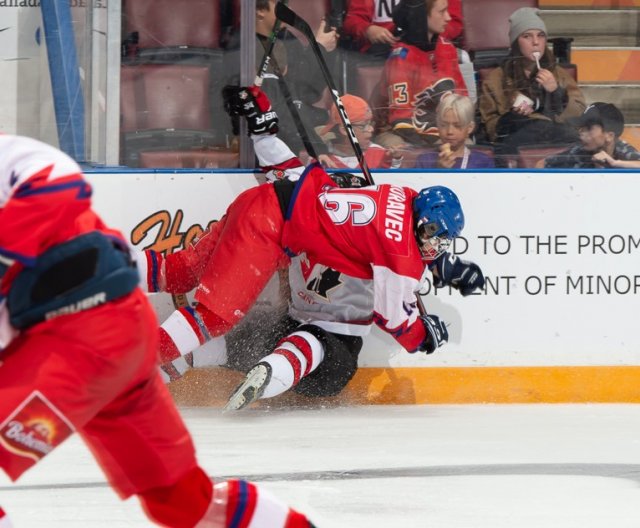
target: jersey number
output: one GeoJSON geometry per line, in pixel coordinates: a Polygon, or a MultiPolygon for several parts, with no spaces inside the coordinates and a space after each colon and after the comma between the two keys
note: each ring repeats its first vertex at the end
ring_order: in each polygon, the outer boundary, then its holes
{"type": "Polygon", "coordinates": [[[391,97],[393,104],[398,105],[406,104],[409,100],[408,93],[408,87],[407,83],[396,83],[391,86],[392,93],[391,97]]]}
{"type": "Polygon", "coordinates": [[[333,193],[329,191],[320,196],[321,203],[335,224],[340,225],[349,222],[355,226],[364,226],[371,222],[375,216],[376,212],[376,202],[370,197],[366,195],[354,193],[333,193]]]}

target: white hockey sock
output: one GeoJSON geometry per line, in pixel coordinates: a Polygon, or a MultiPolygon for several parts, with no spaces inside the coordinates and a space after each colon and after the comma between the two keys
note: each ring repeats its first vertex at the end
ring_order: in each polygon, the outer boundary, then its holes
{"type": "Polygon", "coordinates": [[[283,339],[278,344],[274,352],[260,360],[269,364],[272,369],[271,378],[261,397],[268,398],[281,394],[299,383],[302,378],[314,371],[324,358],[324,348],[317,338],[309,332],[303,331],[297,331],[283,339]]]}

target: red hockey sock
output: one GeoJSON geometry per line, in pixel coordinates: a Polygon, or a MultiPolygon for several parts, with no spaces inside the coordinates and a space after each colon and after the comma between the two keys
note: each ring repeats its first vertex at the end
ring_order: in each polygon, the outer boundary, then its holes
{"type": "Polygon", "coordinates": [[[233,325],[225,321],[201,304],[198,304],[194,307],[183,307],[172,313],[163,323],[160,329],[159,340],[160,363],[164,364],[172,361],[193,351],[212,338],[223,334],[229,331],[233,325]]]}
{"type": "Polygon", "coordinates": [[[263,489],[250,482],[231,479],[214,485],[214,496],[210,509],[202,520],[210,522],[214,526],[237,527],[244,527],[256,524],[278,528],[313,528],[313,526],[304,515],[293,510],[263,489]]]}
{"type": "Polygon", "coordinates": [[[190,471],[174,484],[170,486],[156,488],[137,494],[148,517],[153,521],[161,525],[176,528],[194,528],[203,518],[208,509],[213,497],[213,485],[210,479],[199,466],[190,471]]]}
{"type": "Polygon", "coordinates": [[[181,355],[174,341],[171,337],[161,326],[159,329],[159,344],[160,364],[164,364],[172,361],[177,358],[181,355]]]}

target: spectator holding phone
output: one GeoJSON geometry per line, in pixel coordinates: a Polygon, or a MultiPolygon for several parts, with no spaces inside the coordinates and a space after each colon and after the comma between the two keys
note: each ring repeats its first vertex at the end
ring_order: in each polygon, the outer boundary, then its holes
{"type": "Polygon", "coordinates": [[[496,144],[497,161],[516,154],[519,145],[571,143],[578,139],[575,129],[567,124],[568,119],[578,117],[586,107],[585,99],[572,76],[564,69],[556,64],[554,56],[547,46],[547,33],[545,23],[538,15],[538,10],[533,8],[520,8],[511,15],[509,36],[512,48],[501,66],[492,71],[482,84],[479,105],[481,119],[489,139],[496,144]]]}

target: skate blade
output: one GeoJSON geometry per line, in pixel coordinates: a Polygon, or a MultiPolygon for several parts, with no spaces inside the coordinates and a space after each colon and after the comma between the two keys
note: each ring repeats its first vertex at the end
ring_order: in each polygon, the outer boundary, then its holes
{"type": "Polygon", "coordinates": [[[260,398],[270,378],[270,370],[267,365],[259,365],[249,372],[244,382],[239,385],[229,399],[222,412],[236,411],[242,409],[260,398]]]}

